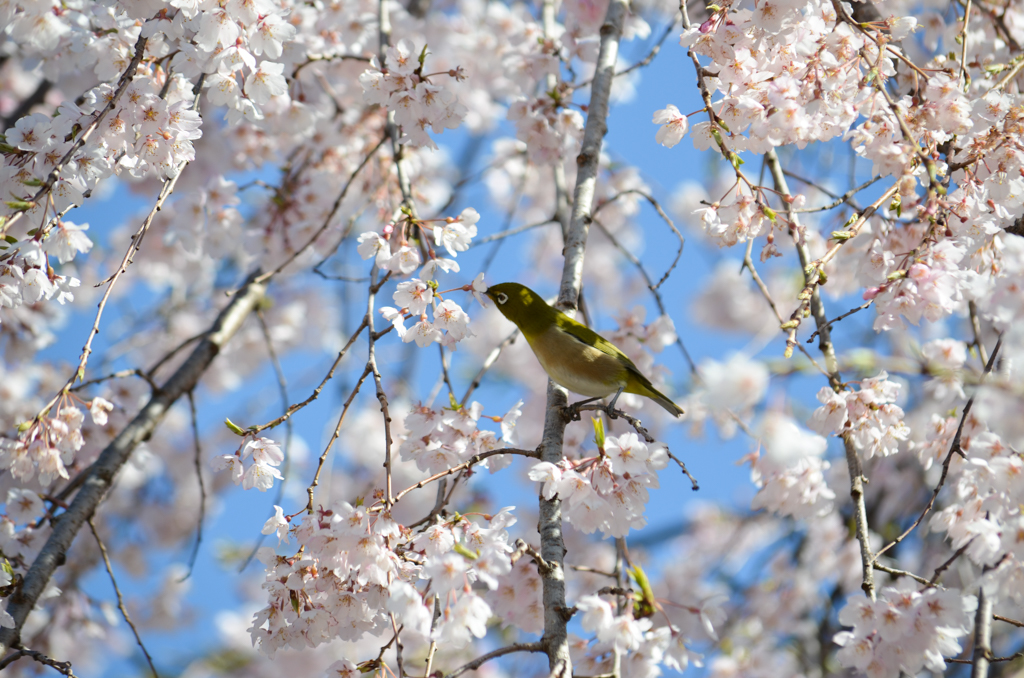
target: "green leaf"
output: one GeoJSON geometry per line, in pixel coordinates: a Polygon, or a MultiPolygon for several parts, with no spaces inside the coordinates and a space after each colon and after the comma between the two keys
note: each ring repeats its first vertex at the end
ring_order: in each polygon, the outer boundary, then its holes
{"type": "Polygon", "coordinates": [[[595,442],[597,446],[603,453],[605,445],[606,438],[603,421],[600,417],[593,417],[592,420],[595,433],[595,442]]]}
{"type": "Polygon", "coordinates": [[[231,431],[237,435],[242,436],[246,434],[245,430],[240,427],[229,419],[230,418],[225,418],[225,424],[231,431]]]}
{"type": "Polygon", "coordinates": [[[653,616],[656,610],[655,596],[649,580],[641,566],[637,564],[632,567],[631,572],[632,577],[641,591],[641,597],[636,602],[634,606],[634,615],[637,619],[653,616]]]}
{"type": "Polygon", "coordinates": [[[467,547],[460,543],[456,543],[453,548],[454,551],[469,560],[475,560],[479,558],[478,554],[468,549],[467,547]]]}

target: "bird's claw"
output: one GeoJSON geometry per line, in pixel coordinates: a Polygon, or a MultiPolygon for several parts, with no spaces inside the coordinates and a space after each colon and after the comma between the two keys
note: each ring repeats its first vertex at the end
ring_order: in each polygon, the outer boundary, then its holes
{"type": "Polygon", "coordinates": [[[581,421],[581,415],[579,407],[582,403],[578,402],[573,404],[564,406],[561,408],[563,417],[569,422],[577,421],[581,421]]]}

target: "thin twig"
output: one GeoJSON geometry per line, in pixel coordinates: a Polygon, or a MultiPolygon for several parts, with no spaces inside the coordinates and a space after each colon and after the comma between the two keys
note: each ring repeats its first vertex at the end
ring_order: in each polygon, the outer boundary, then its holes
{"type": "Polygon", "coordinates": [[[442,371],[442,378],[449,391],[449,397],[454,399],[455,395],[454,389],[449,374],[448,356],[444,349],[444,344],[438,344],[442,371]]]}
{"type": "Polygon", "coordinates": [[[897,577],[908,577],[928,587],[935,587],[936,585],[923,577],[922,577],[911,572],[888,567],[877,562],[873,562],[873,569],[884,572],[897,577]]]}
{"type": "MultiPolygon", "coordinates": [[[[267,323],[262,309],[257,309],[256,315],[260,325],[262,333],[275,374],[281,400],[281,406],[287,411],[289,400],[286,377],[279,358],[273,344],[270,329],[267,323]]],[[[283,449],[284,461],[282,468],[282,482],[278,484],[274,505],[281,505],[290,473],[291,459],[291,444],[293,437],[293,421],[289,418],[285,423],[285,433],[283,449]]],[[[261,542],[266,535],[261,535],[261,542]]]]}
{"type": "MultiPolygon", "coordinates": [[[[986,660],[989,664],[994,663],[1009,662],[1017,659],[1024,658],[1024,651],[1020,651],[1012,655],[1000,657],[991,657],[986,660]]],[[[974,664],[976,660],[972,659],[945,658],[945,661],[950,663],[961,664],[974,664]]]]}
{"type": "Polygon", "coordinates": [[[131,630],[155,678],[159,678],[159,675],[134,623],[131,618],[125,605],[115,577],[113,573],[111,563],[105,546],[97,531],[92,517],[90,517],[87,522],[99,548],[106,570],[111,581],[115,592],[119,609],[124,619],[131,630]]]}
{"type": "Polygon", "coordinates": [[[623,70],[616,73],[616,77],[622,76],[627,74],[634,70],[648,66],[659,53],[666,39],[673,31],[677,22],[673,21],[667,25],[664,31],[656,43],[644,58],[623,70]]]}
{"type": "MultiPolygon", "coordinates": [[[[636,189],[629,189],[620,192],[595,207],[592,217],[596,216],[602,208],[627,195],[634,194],[643,197],[656,211],[664,222],[670,229],[679,241],[679,247],[673,261],[657,283],[652,284],[649,278],[645,275],[650,289],[655,292],[669,277],[677,265],[683,252],[685,240],[682,234],[656,199],[646,192],[636,189]]],[[[606,228],[601,228],[613,243],[617,244],[616,240],[606,228]]]]}
{"type": "MultiPolygon", "coordinates": [[[[164,182],[157,200],[140,227],[132,237],[132,241],[115,273],[95,286],[107,285],[98,306],[94,321],[82,350],[76,370],[61,389],[41,411],[36,418],[38,420],[69,392],[76,382],[84,379],[86,366],[92,350],[92,343],[99,332],[101,319],[111,294],[116,284],[132,262],[135,253],[139,251],[143,238],[148,231],[157,213],[161,210],[164,203],[171,194],[188,161],[183,161],[177,166],[175,175],[164,182]]],[[[201,75],[197,87],[193,109],[198,110],[199,95],[205,75],[201,75]]],[[[145,48],[145,40],[140,37],[139,49],[145,48]]],[[[60,163],[51,174],[55,179],[60,163]]],[[[65,158],[70,156],[70,150],[65,158]]],[[[14,220],[8,220],[8,225],[14,220]]]]}
{"type": "Polygon", "coordinates": [[[974,541],[975,537],[973,537],[961,547],[948,559],[936,568],[931,579],[929,580],[928,585],[930,587],[936,587],[939,579],[944,572],[961,556],[965,553],[970,544],[974,541]]]}
{"type": "Polygon", "coordinates": [[[587,566],[581,566],[573,565],[569,568],[575,571],[595,574],[611,578],[617,578],[617,574],[613,572],[606,572],[587,566]]]}
{"type": "MultiPolygon", "coordinates": [[[[447,478],[442,478],[438,484],[434,506],[426,516],[406,526],[410,530],[414,530],[422,525],[432,524],[435,520],[443,511],[451,495],[447,494],[447,478]]],[[[457,476],[453,483],[454,490],[454,484],[459,480],[457,476]]]]}
{"type": "Polygon", "coordinates": [[[544,644],[539,642],[534,643],[516,643],[493,651],[481,656],[451,672],[445,675],[445,678],[454,678],[468,671],[472,671],[477,669],[489,660],[508,654],[519,652],[532,652],[541,653],[546,651],[544,644]]]}
{"type": "MultiPolygon", "coordinates": [[[[375,268],[371,275],[371,285],[368,297],[365,321],[368,327],[368,353],[367,366],[373,374],[376,396],[379,403],[384,425],[385,443],[385,494],[384,498],[385,510],[389,510],[394,501],[392,489],[392,454],[393,438],[391,432],[392,419],[390,414],[388,398],[383,388],[381,375],[377,365],[375,346],[376,340],[374,329],[374,305],[376,293],[381,288],[376,282],[377,272],[375,268]]],[[[442,352],[442,364],[444,358],[442,352]]],[[[449,389],[452,389],[449,381],[449,389]]],[[[445,375],[447,379],[447,369],[445,375]]]]}
{"type": "MultiPolygon", "coordinates": [[[[283,407],[285,408],[284,418],[286,429],[283,454],[284,454],[284,466],[282,470],[283,481],[277,485],[276,496],[273,502],[272,506],[280,506],[284,495],[291,462],[290,447],[293,429],[290,417],[295,412],[289,411],[286,379],[281,365],[273,346],[269,328],[265,320],[262,310],[256,310],[261,329],[276,376],[283,407]]],[[[238,572],[244,572],[258,553],[268,535],[262,533],[256,539],[251,550],[240,566],[238,572]]],[[[315,399],[318,391],[310,398],[315,399]]],[[[319,388],[324,387],[322,382],[319,388]]]]}
{"type": "Polygon", "coordinates": [[[305,67],[317,62],[340,60],[348,60],[369,63],[371,58],[362,55],[346,54],[329,54],[325,55],[311,55],[302,63],[295,67],[291,76],[291,80],[295,80],[299,74],[305,67]]]}
{"type": "MultiPolygon", "coordinates": [[[[365,380],[373,370],[373,366],[368,362],[344,404],[331,438],[320,457],[314,476],[306,491],[308,499],[306,511],[312,515],[314,509],[314,492],[330,451],[340,435],[342,425],[349,409],[365,380]]],[[[388,279],[389,274],[383,277],[380,282],[370,284],[368,307],[371,312],[365,315],[361,327],[369,328],[368,336],[372,342],[394,326],[390,326],[376,335],[372,329],[372,300],[374,296],[388,279]]],[[[358,330],[350,340],[345,350],[351,345],[358,334],[358,330]]]]}
{"type": "MultiPolygon", "coordinates": [[[[871,179],[839,196],[829,196],[835,198],[833,202],[827,205],[818,207],[794,209],[793,212],[798,214],[828,211],[837,207],[842,204],[847,203],[855,210],[860,211],[860,207],[851,200],[853,196],[880,180],[883,176],[879,175],[871,179]]],[[[829,194],[826,190],[806,180],[801,179],[793,175],[787,171],[786,174],[817,188],[819,191],[829,194]]]]}
{"type": "MultiPolygon", "coordinates": [[[[749,240],[746,249],[742,267],[750,271],[753,280],[770,307],[781,327],[785,323],[775,303],[767,286],[760,277],[752,260],[752,250],[753,240],[749,240]]],[[[827,377],[828,373],[802,345],[796,342],[796,328],[791,328],[787,337],[787,346],[795,346],[811,363],[819,372],[827,377]]]]}
{"type": "Polygon", "coordinates": [[[368,327],[365,316],[363,321],[351,336],[336,358],[328,372],[311,394],[304,401],[289,406],[283,415],[265,424],[255,426],[250,429],[253,433],[258,433],[264,430],[275,427],[288,420],[297,412],[317,400],[324,387],[332,378],[337,368],[342,360],[363,330],[368,327]]]}
{"type": "MultiPolygon", "coordinates": [[[[660,282],[655,285],[641,261],[618,241],[601,221],[595,218],[593,222],[608,238],[611,242],[638,270],[645,281],[649,290],[652,294],[662,317],[668,315],[662,296],[658,288],[667,277],[675,265],[675,261],[660,282]]],[[[691,374],[696,373],[697,368],[677,331],[675,342],[687,361],[691,374]]],[[[676,261],[683,250],[681,248],[677,254],[676,261]]]]}
{"type": "Polygon", "coordinates": [[[191,336],[183,340],[176,346],[163,356],[151,367],[145,373],[151,381],[155,375],[156,371],[189,345],[205,337],[207,333],[207,331],[191,336]]]}
{"type": "Polygon", "coordinates": [[[62,662],[55,660],[40,652],[27,649],[28,648],[20,647],[12,648],[12,652],[0,661],[0,670],[2,670],[21,657],[28,657],[39,663],[49,666],[69,678],[75,678],[70,661],[62,662]]]}
{"type": "Polygon", "coordinates": [[[678,465],[683,473],[687,476],[691,483],[693,492],[700,489],[698,483],[688,470],[684,462],[670,452],[666,445],[665,450],[668,457],[678,465]]]}
{"type": "Polygon", "coordinates": [[[191,423],[193,435],[194,453],[194,465],[200,493],[199,515],[197,521],[197,528],[195,542],[188,563],[188,570],[186,574],[178,583],[187,580],[192,574],[202,540],[205,517],[206,493],[201,464],[202,451],[197,412],[193,390],[189,391],[187,395],[190,409],[191,423]]]}
{"type": "Polygon", "coordinates": [[[516,227],[474,240],[470,245],[470,249],[491,242],[514,236],[520,233],[550,224],[558,222],[554,219],[546,219],[541,221],[516,227]]]}
{"type": "MultiPolygon", "coordinates": [[[[899,536],[875,553],[873,558],[876,559],[890,549],[903,541],[923,520],[932,508],[940,491],[944,485],[952,459],[955,454],[962,454],[960,443],[963,429],[974,402],[976,393],[970,398],[966,404],[953,440],[943,462],[940,478],[925,508],[913,523],[899,536]]],[[[1001,347],[1002,335],[1000,335],[982,375],[982,379],[991,372],[993,365],[1001,347]]]]}
{"type": "MultiPolygon", "coordinates": [[[[505,215],[501,230],[506,231],[512,223],[522,198],[527,177],[525,173],[517,184],[514,198],[510,203],[505,215]]],[[[505,239],[498,239],[486,256],[480,267],[480,273],[486,274],[489,270],[498,253],[506,241],[505,239]]]]}
{"type": "Polygon", "coordinates": [[[999,615],[993,615],[993,619],[1007,623],[1016,626],[1020,628],[1024,628],[1024,622],[1009,618],[999,615]]]}
{"type": "Polygon", "coordinates": [[[85,381],[71,388],[69,392],[77,392],[90,386],[110,380],[123,378],[133,376],[143,379],[150,386],[151,390],[155,390],[158,386],[153,380],[150,375],[137,368],[132,368],[119,371],[100,377],[85,381]]]}
{"type": "Polygon", "coordinates": [[[341,426],[350,407],[365,380],[373,370],[367,364],[344,404],[331,438],[320,457],[313,479],[307,489],[308,500],[306,510],[311,515],[314,510],[314,491],[319,482],[319,478],[329,453],[340,434],[341,426]]]}
{"type": "Polygon", "coordinates": [[[349,176],[344,186],[334,202],[331,209],[318,230],[300,248],[296,250],[274,269],[263,274],[257,282],[268,280],[279,273],[312,246],[329,227],[342,202],[359,173],[385,142],[387,137],[384,137],[366,154],[358,165],[349,176]]]}
{"type": "Polygon", "coordinates": [[[485,374],[489,371],[505,348],[514,343],[519,334],[518,328],[511,333],[496,347],[489,354],[464,395],[460,402],[461,406],[465,406],[473,392],[479,387],[485,374]]]}
{"type": "MultiPolygon", "coordinates": [[[[860,306],[850,310],[831,320],[827,321],[824,325],[826,327],[830,327],[834,324],[848,317],[866,309],[873,304],[874,300],[873,299],[868,301],[860,306]]],[[[818,335],[820,330],[816,329],[805,342],[808,343],[812,343],[814,338],[818,335]]]]}
{"type": "Polygon", "coordinates": [[[1018,75],[1024,67],[1024,58],[1018,58],[1017,62],[1001,80],[993,87],[991,91],[997,91],[1002,89],[1018,75]]]}
{"type": "Polygon", "coordinates": [[[968,45],[968,29],[972,4],[972,0],[966,0],[963,22],[963,26],[959,34],[961,45],[961,57],[959,63],[959,77],[962,81],[964,90],[966,93],[970,84],[970,77],[966,68],[966,64],[968,45]]]}
{"type": "Polygon", "coordinates": [[[503,448],[479,453],[464,462],[424,479],[400,492],[395,496],[392,503],[396,503],[410,492],[419,489],[432,482],[443,479],[455,473],[468,469],[486,459],[496,455],[505,454],[523,456],[530,458],[539,458],[540,454],[535,450],[528,450],[513,448],[503,448]]]}

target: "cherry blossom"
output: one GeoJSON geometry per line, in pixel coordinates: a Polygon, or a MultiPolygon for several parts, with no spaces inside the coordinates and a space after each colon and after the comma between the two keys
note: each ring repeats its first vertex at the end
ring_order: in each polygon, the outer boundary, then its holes
{"type": "Polygon", "coordinates": [[[672,148],[685,136],[688,129],[688,119],[680,113],[676,106],[669,105],[664,109],[654,113],[653,122],[662,126],[656,134],[656,141],[664,146],[672,148]]]}

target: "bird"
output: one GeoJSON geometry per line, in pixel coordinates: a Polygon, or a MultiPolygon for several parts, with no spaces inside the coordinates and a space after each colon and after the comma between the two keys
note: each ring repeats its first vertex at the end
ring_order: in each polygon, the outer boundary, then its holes
{"type": "Polygon", "coordinates": [[[651,382],[620,349],[591,329],[551,306],[532,290],[518,283],[507,282],[489,286],[485,293],[495,304],[498,310],[522,332],[542,367],[552,380],[569,390],[594,400],[614,394],[607,411],[613,412],[615,403],[623,392],[644,396],[654,401],[676,418],[685,412],[655,388],[651,382]]]}

